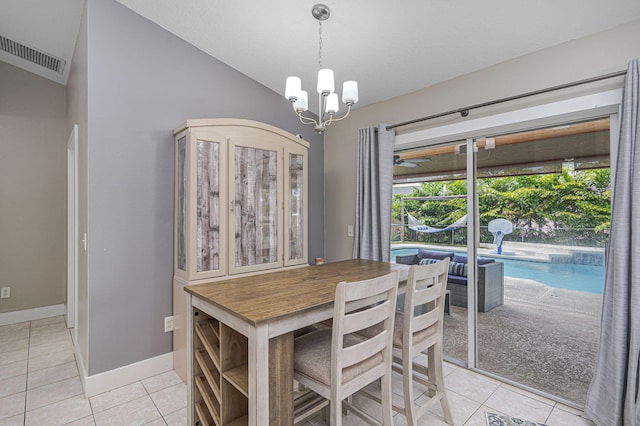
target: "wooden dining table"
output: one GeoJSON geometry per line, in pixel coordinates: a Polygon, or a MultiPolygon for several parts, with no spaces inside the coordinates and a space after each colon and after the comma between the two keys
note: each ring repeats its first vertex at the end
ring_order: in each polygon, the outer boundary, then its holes
{"type": "Polygon", "coordinates": [[[278,271],[185,287],[189,303],[188,320],[189,382],[188,391],[189,405],[188,416],[190,425],[194,425],[193,330],[193,314],[196,309],[204,312],[247,338],[247,388],[248,404],[246,422],[250,425],[293,425],[293,352],[294,332],[332,317],[336,285],[342,281],[359,281],[383,275],[395,270],[399,271],[399,281],[404,285],[408,274],[408,266],[391,263],[358,259],[342,261],[278,271]]]}

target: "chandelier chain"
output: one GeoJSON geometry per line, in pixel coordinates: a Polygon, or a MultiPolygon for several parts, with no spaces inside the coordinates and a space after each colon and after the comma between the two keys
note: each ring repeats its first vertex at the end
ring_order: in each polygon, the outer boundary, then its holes
{"type": "Polygon", "coordinates": [[[322,20],[319,20],[319,51],[318,58],[319,68],[322,69],[322,50],[323,46],[322,31],[322,20]]]}

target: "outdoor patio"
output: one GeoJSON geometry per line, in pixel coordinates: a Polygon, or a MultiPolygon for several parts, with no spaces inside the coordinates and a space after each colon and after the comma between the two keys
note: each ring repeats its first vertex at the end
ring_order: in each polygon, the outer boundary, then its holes
{"type": "MultiPolygon", "coordinates": [[[[478,365],[480,369],[576,403],[583,405],[592,376],[597,354],[600,323],[601,295],[592,293],[553,288],[532,280],[520,279],[505,276],[505,304],[485,313],[478,313],[478,365]]],[[[445,356],[467,361],[467,309],[451,306],[451,315],[445,315],[445,356]]]]}

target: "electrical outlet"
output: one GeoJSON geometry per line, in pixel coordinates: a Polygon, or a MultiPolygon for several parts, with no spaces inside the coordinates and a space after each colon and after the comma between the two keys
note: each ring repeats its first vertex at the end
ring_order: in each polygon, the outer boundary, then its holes
{"type": "Polygon", "coordinates": [[[174,324],[173,320],[173,316],[169,316],[164,318],[164,332],[169,332],[173,331],[174,324]]]}
{"type": "Polygon", "coordinates": [[[354,236],[354,229],[353,225],[348,225],[347,230],[347,236],[352,237],[354,236]]]}
{"type": "Polygon", "coordinates": [[[0,290],[0,298],[10,298],[10,287],[2,287],[0,290]]]}

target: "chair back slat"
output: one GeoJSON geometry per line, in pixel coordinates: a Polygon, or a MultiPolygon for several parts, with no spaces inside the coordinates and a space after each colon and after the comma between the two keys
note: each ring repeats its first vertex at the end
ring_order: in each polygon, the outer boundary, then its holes
{"type": "MultiPolygon", "coordinates": [[[[368,359],[382,351],[385,348],[390,332],[385,330],[381,333],[360,343],[343,349],[342,356],[342,367],[347,368],[368,359]]],[[[383,363],[383,358],[380,356],[380,363],[383,363]]]]}
{"type": "Polygon", "coordinates": [[[444,295],[446,287],[449,259],[445,258],[443,261],[439,261],[432,264],[424,265],[412,265],[409,271],[406,290],[405,304],[404,309],[406,313],[412,312],[414,307],[421,305],[428,304],[433,301],[439,301],[444,302],[444,295]]]}
{"type": "Polygon", "coordinates": [[[346,314],[344,324],[343,333],[347,334],[356,332],[379,323],[386,319],[389,311],[389,305],[391,302],[387,300],[381,303],[353,313],[346,314]]]}
{"type": "Polygon", "coordinates": [[[437,301],[437,299],[441,296],[442,292],[442,288],[445,284],[439,282],[425,289],[416,289],[413,300],[413,307],[418,306],[437,301]]]}
{"type": "Polygon", "coordinates": [[[437,324],[441,319],[441,314],[439,309],[434,309],[424,314],[414,316],[412,324],[412,330],[411,330],[414,335],[424,330],[437,324]]]}
{"type": "Polygon", "coordinates": [[[382,276],[366,280],[356,282],[346,283],[350,285],[343,286],[344,292],[344,296],[343,303],[361,299],[364,299],[383,294],[391,290],[394,286],[397,287],[397,272],[393,271],[392,273],[382,276]],[[395,283],[390,279],[392,274],[396,275],[395,283]]]}

